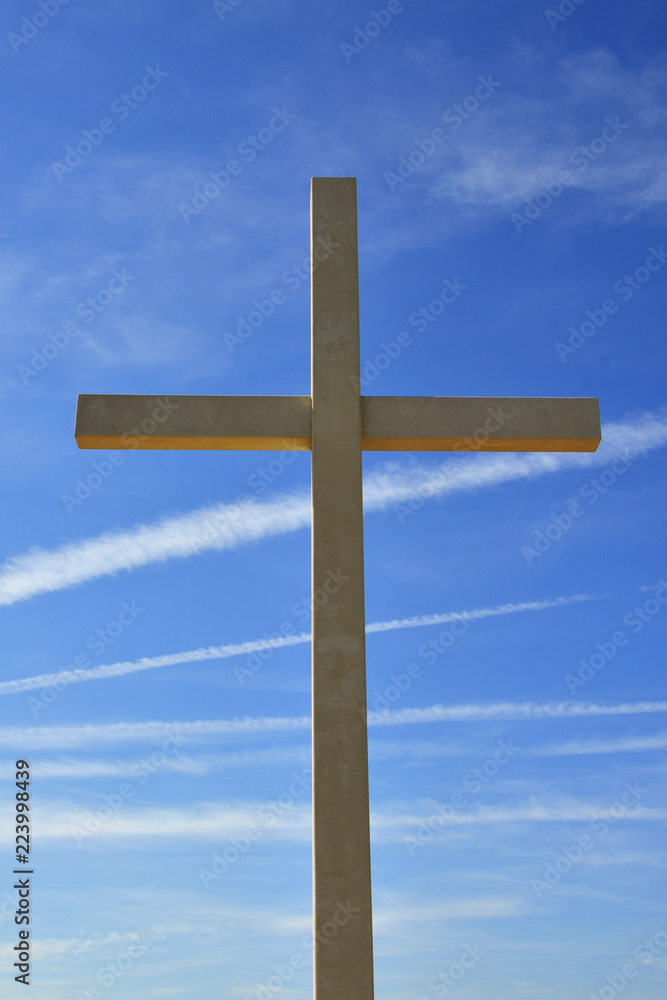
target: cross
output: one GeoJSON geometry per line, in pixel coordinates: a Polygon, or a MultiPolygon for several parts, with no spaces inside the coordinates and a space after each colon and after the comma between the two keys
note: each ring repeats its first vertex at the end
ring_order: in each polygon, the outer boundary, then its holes
{"type": "Polygon", "coordinates": [[[591,398],[367,397],[360,396],[360,366],[356,191],[356,178],[313,178],[311,187],[312,377],[311,396],[177,396],[167,418],[160,397],[141,395],[79,395],[75,434],[79,448],[311,450],[312,458],[312,592],[336,574],[343,583],[312,609],[312,692],[314,952],[314,1000],[373,1000],[373,980],[362,509],[362,451],[494,451],[593,452],[601,440],[598,400],[591,398]],[[151,428],[137,438],[128,436],[132,424],[151,428]],[[157,407],[160,418],[144,420],[157,407]]]}

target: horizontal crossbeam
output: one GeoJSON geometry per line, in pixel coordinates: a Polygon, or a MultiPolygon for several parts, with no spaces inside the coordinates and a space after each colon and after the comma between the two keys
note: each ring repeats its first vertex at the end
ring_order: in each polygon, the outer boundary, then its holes
{"type": "Polygon", "coordinates": [[[311,450],[311,396],[225,396],[187,395],[171,396],[82,394],[78,396],[75,430],[75,437],[80,448],[231,450],[311,450]]]}
{"type": "MultiPolygon", "coordinates": [[[[593,398],[397,397],[361,397],[362,449],[370,451],[492,451],[595,452],[601,438],[598,402],[593,398]]],[[[309,450],[311,446],[311,398],[307,396],[170,396],[85,394],[78,397],[75,437],[80,448],[240,450],[309,450]]]]}
{"type": "Polygon", "coordinates": [[[593,398],[558,398],[412,397],[364,397],[362,401],[362,444],[366,451],[488,451],[591,452],[597,449],[601,436],[598,400],[593,398]]]}

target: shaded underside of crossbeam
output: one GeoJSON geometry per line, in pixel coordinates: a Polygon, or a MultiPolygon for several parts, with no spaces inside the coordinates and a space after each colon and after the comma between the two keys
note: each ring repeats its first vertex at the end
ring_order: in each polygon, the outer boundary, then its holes
{"type": "MultiPolygon", "coordinates": [[[[594,398],[386,397],[362,397],[362,448],[369,451],[498,451],[591,452],[597,449],[601,437],[598,401],[594,398]]],[[[311,446],[311,398],[307,396],[170,396],[85,394],[78,397],[75,435],[79,448],[235,450],[309,450],[311,446]]]]}

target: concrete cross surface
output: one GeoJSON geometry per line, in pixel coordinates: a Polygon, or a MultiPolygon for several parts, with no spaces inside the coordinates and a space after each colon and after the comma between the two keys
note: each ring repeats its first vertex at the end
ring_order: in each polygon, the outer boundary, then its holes
{"type": "Polygon", "coordinates": [[[162,402],[161,397],[140,395],[79,395],[75,434],[79,448],[311,450],[312,454],[312,590],[322,587],[330,571],[339,574],[343,584],[312,610],[312,698],[315,1000],[373,1000],[373,977],[368,767],[367,745],[362,497],[362,451],[595,451],[601,439],[598,402],[592,398],[361,397],[360,366],[356,196],[356,178],[313,178],[311,196],[312,305],[312,387],[310,396],[178,396],[167,420],[149,422],[154,429],[137,439],[128,432],[162,402]],[[318,261],[316,248],[324,241],[337,249],[318,261]]]}

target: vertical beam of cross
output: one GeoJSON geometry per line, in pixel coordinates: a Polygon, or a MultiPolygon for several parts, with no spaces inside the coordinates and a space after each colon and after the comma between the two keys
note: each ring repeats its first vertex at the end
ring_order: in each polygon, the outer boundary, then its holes
{"type": "Polygon", "coordinates": [[[359,390],[359,309],[355,178],[313,178],[311,202],[311,253],[320,238],[338,246],[336,252],[317,265],[312,284],[312,549],[313,593],[325,593],[324,582],[334,580],[326,600],[313,606],[312,672],[315,974],[315,1000],[373,1000],[373,977],[366,693],[362,494],[361,401],[359,390]]]}

